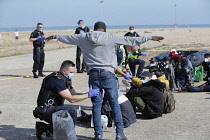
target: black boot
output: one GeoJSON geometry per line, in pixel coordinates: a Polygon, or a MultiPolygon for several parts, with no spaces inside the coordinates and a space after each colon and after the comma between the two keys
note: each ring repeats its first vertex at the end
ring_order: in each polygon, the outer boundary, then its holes
{"type": "Polygon", "coordinates": [[[43,133],[48,131],[49,124],[46,124],[42,122],[36,122],[36,136],[38,140],[42,140],[42,135],[43,133]]]}
{"type": "Polygon", "coordinates": [[[127,137],[123,134],[125,133],[118,134],[120,133],[117,133],[116,138],[115,140],[127,140],[127,137]]]}
{"type": "Polygon", "coordinates": [[[33,74],[34,78],[38,78],[38,74],[37,76],[36,72],[33,72],[33,74]]]}
{"type": "Polygon", "coordinates": [[[42,71],[39,71],[39,76],[41,77],[45,77],[45,76],[42,71]]]}

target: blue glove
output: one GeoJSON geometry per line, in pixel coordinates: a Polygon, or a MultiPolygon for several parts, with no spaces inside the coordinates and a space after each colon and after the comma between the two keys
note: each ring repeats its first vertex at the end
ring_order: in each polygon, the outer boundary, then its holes
{"type": "Polygon", "coordinates": [[[144,53],[141,53],[141,55],[146,56],[148,54],[144,53]]]}
{"type": "Polygon", "coordinates": [[[36,39],[38,40],[42,38],[42,36],[38,36],[36,39]]]}
{"type": "Polygon", "coordinates": [[[99,89],[92,89],[92,85],[90,85],[90,88],[88,93],[89,97],[95,97],[99,95],[100,91],[99,89]]]}
{"type": "Polygon", "coordinates": [[[130,75],[126,75],[123,77],[127,80],[130,80],[130,75]]]}
{"type": "Polygon", "coordinates": [[[42,38],[46,39],[45,35],[44,37],[43,35],[42,38]]]}
{"type": "Polygon", "coordinates": [[[126,71],[131,75],[129,76],[133,76],[131,71],[130,70],[126,71]]]}

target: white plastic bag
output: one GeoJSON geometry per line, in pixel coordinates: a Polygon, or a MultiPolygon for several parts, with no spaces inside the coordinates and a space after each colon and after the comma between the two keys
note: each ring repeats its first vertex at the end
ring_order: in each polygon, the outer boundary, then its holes
{"type": "Polygon", "coordinates": [[[69,112],[65,110],[62,110],[58,111],[52,114],[53,126],[53,134],[54,140],[77,140],[77,139],[76,135],[73,121],[69,113],[67,113],[69,112]]]}

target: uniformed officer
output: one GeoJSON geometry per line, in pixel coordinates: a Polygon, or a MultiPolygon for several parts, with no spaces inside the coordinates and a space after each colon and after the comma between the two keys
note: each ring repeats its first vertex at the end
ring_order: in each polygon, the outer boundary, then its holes
{"type": "Polygon", "coordinates": [[[56,72],[53,73],[44,78],[43,81],[38,97],[37,102],[37,106],[33,112],[35,117],[50,123],[49,125],[40,122],[36,122],[36,129],[37,133],[36,134],[38,139],[41,139],[41,135],[45,132],[49,131],[52,133],[53,128],[52,123],[52,114],[60,110],[67,110],[71,116],[73,120],[74,124],[75,124],[77,116],[77,113],[75,108],[68,106],[62,106],[64,105],[64,101],[65,99],[70,102],[72,103],[81,101],[88,98],[89,97],[94,97],[98,96],[100,92],[99,89],[92,89],[92,87],[90,84],[90,89],[88,93],[80,94],[82,93],[76,93],[76,92],[72,86],[71,81],[73,77],[75,70],[75,65],[72,61],[66,60],[61,64],[60,71],[56,72]]]}
{"type": "Polygon", "coordinates": [[[44,76],[43,71],[45,56],[44,50],[45,38],[43,31],[42,32],[43,25],[42,23],[38,23],[37,25],[37,29],[32,32],[29,39],[32,43],[33,41],[33,58],[34,62],[33,66],[33,70],[32,70],[34,78],[38,78],[38,76],[45,77],[44,76]],[[36,73],[38,69],[38,75],[36,73]]]}
{"type": "MultiPolygon", "coordinates": [[[[79,46],[77,46],[76,57],[76,63],[77,73],[82,73],[86,71],[85,68],[84,60],[82,63],[82,69],[81,66],[81,61],[80,59],[82,52],[79,46]]],[[[85,25],[83,20],[79,20],[77,24],[78,24],[79,27],[77,29],[76,27],[75,34],[80,34],[88,32],[90,32],[90,29],[86,26],[85,25]]]]}

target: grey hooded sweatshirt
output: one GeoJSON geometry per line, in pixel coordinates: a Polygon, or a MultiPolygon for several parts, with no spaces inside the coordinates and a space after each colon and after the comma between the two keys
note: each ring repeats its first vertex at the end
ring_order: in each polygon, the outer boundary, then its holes
{"type": "Polygon", "coordinates": [[[77,35],[55,35],[54,37],[60,41],[64,43],[75,45],[79,46],[81,49],[83,54],[84,60],[86,67],[88,73],[91,69],[96,68],[105,69],[113,73],[114,73],[117,66],[116,45],[124,45],[135,46],[143,43],[149,41],[147,40],[152,40],[152,36],[131,37],[126,37],[118,35],[105,32],[97,31],[92,31],[94,32],[90,32],[77,35]]]}

